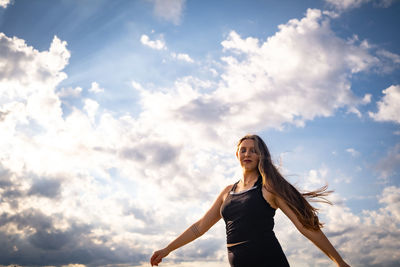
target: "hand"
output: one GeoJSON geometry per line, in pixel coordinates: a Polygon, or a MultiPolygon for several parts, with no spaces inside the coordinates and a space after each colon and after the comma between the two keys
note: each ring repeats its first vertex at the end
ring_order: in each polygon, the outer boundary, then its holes
{"type": "Polygon", "coordinates": [[[166,257],[169,253],[169,252],[166,248],[159,250],[154,252],[150,260],[151,266],[156,265],[154,266],[158,266],[159,263],[162,262],[162,258],[166,257]]]}

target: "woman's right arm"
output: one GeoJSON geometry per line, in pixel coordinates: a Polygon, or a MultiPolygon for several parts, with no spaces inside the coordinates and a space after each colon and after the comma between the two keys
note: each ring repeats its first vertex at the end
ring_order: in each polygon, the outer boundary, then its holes
{"type": "Polygon", "coordinates": [[[160,250],[154,252],[150,260],[151,265],[157,265],[163,260],[161,259],[165,257],[172,251],[187,244],[201,236],[206,232],[217,222],[221,219],[220,210],[222,204],[225,198],[229,191],[232,186],[230,185],[225,188],[219,195],[211,207],[201,219],[188,228],[179,236],[164,248],[160,250]]]}

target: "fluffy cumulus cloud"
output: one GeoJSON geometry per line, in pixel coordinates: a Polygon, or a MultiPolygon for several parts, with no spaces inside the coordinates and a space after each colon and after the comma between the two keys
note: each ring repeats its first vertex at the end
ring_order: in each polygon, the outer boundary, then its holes
{"type": "Polygon", "coordinates": [[[330,30],[329,19],[318,10],[308,10],[306,17],[300,20],[294,19],[283,25],[279,25],[279,32],[262,43],[257,39],[251,37],[244,39],[233,31],[226,41],[222,42],[223,48],[234,55],[223,58],[227,65],[226,72],[222,75],[224,84],[215,94],[224,102],[229,102],[230,109],[226,116],[232,115],[233,122],[240,124],[244,127],[257,128],[256,124],[279,128],[284,122],[302,126],[307,121],[319,116],[331,116],[337,108],[347,107],[349,111],[359,114],[356,106],[364,101],[352,94],[349,76],[369,69],[379,60],[370,54],[364,46],[340,39],[330,30]],[[243,59],[238,59],[237,55],[242,55],[243,59]]]}
{"type": "Polygon", "coordinates": [[[373,118],[374,120],[379,121],[391,121],[396,123],[400,123],[400,85],[393,85],[382,91],[384,95],[381,100],[377,102],[378,111],[375,113],[369,111],[369,116],[373,118]]]}
{"type": "MultiPolygon", "coordinates": [[[[350,76],[368,70],[379,61],[365,46],[339,38],[330,30],[328,18],[317,10],[309,10],[303,19],[290,21],[280,26],[278,32],[264,41],[249,37],[243,38],[233,31],[221,45],[227,54],[222,59],[221,79],[216,82],[189,76],[179,78],[171,88],[153,89],[132,81],[132,87],[138,92],[141,111],[134,117],[129,114],[117,117],[89,97],[82,98],[82,88],[58,88],[62,80],[68,77],[63,71],[70,57],[66,42],[55,37],[47,51],[39,51],[27,45],[23,40],[0,35],[0,150],[0,264],[41,265],[80,264],[90,266],[125,264],[132,265],[144,264],[155,245],[162,246],[203,214],[209,207],[218,193],[240,171],[233,153],[236,139],[246,132],[283,127],[287,124],[302,125],[318,116],[331,116],[339,107],[355,111],[365,100],[364,96],[355,96],[351,90],[350,76]],[[81,101],[81,108],[73,106],[68,114],[63,112],[63,104],[68,105],[71,98],[81,101]]],[[[390,242],[398,236],[397,187],[387,187],[379,198],[382,208],[376,211],[367,211],[357,216],[344,206],[329,209],[327,216],[328,233],[355,266],[371,266],[398,262],[398,248],[390,242]],[[383,225],[390,222],[391,235],[384,231],[383,225]],[[377,247],[376,253],[369,253],[366,260],[363,253],[377,247]],[[358,251],[353,256],[354,242],[358,251]],[[368,236],[373,237],[376,242],[369,242],[368,236]]],[[[220,222],[198,241],[170,255],[167,263],[178,266],[183,260],[215,262],[215,267],[226,261],[223,224],[220,222]]],[[[292,263],[312,256],[318,262],[328,261],[313,247],[300,247],[299,243],[285,241],[303,238],[294,230],[285,231],[277,229],[292,263]]],[[[327,175],[325,170],[309,172],[314,182],[327,175]]],[[[277,220],[279,225],[290,224],[279,214],[277,220]]],[[[99,85],[92,84],[91,92],[100,91],[99,85]]]]}
{"type": "MultiPolygon", "coordinates": [[[[48,51],[37,51],[18,38],[10,38],[2,34],[0,40],[1,52],[0,129],[2,133],[0,144],[2,152],[0,170],[0,231],[2,247],[0,253],[0,264],[43,265],[57,265],[77,263],[94,266],[119,263],[138,264],[146,260],[155,243],[161,244],[166,237],[158,235],[160,230],[172,239],[174,227],[185,228],[195,217],[182,219],[180,214],[193,214],[193,204],[182,204],[175,199],[199,199],[194,203],[196,215],[202,213],[214,198],[207,194],[219,190],[224,180],[222,165],[231,164],[232,159],[227,158],[214,165],[220,160],[217,153],[211,158],[206,150],[195,152],[188,145],[192,140],[181,141],[174,136],[164,135],[154,120],[148,120],[145,111],[138,120],[126,115],[117,119],[108,113],[99,111],[99,104],[91,98],[82,99],[83,109],[73,108],[70,114],[63,114],[62,104],[67,102],[70,97],[79,98],[82,91],[81,87],[56,89],[58,84],[68,76],[61,70],[68,64],[69,55],[67,43],[55,37],[48,51]],[[220,181],[201,188],[200,184],[212,178],[220,181]],[[164,209],[166,205],[176,212],[164,209]]],[[[202,241],[202,246],[215,248],[204,252],[208,258],[218,257],[216,253],[222,245],[223,237],[217,238],[210,235],[202,241]]],[[[185,251],[191,255],[195,255],[193,247],[185,251]]],[[[98,86],[92,84],[90,91],[98,86]]]]}
{"type": "Polygon", "coordinates": [[[87,114],[76,109],[65,121],[62,116],[61,99],[55,89],[59,82],[67,77],[62,71],[68,62],[70,54],[66,48],[66,43],[55,37],[48,51],[37,51],[18,38],[10,38],[1,33],[0,38],[0,60],[1,64],[0,91],[0,108],[1,112],[0,129],[2,136],[0,143],[2,153],[0,165],[0,225],[1,245],[0,260],[1,264],[15,263],[25,265],[67,264],[76,262],[97,265],[103,265],[117,261],[138,261],[143,259],[141,252],[136,251],[136,241],[131,240],[128,247],[123,245],[128,237],[124,236],[105,237],[114,230],[109,227],[113,224],[103,222],[95,217],[107,219],[99,208],[103,204],[115,212],[112,202],[121,200],[105,198],[99,199],[99,194],[102,190],[105,195],[106,186],[100,186],[94,178],[96,171],[105,169],[90,168],[82,159],[91,153],[84,155],[91,138],[91,119],[96,109],[92,102],[87,101],[87,114]],[[96,201],[103,201],[101,205],[94,208],[96,201]]]}
{"type": "Polygon", "coordinates": [[[279,27],[279,31],[264,42],[254,38],[242,38],[235,32],[231,32],[222,45],[227,54],[222,60],[225,68],[218,84],[212,84],[213,90],[204,90],[208,83],[198,82],[194,77],[186,77],[177,81],[174,87],[165,92],[152,92],[140,89],[143,112],[140,116],[155,118],[162,123],[156,126],[162,132],[171,132],[180,136],[183,128],[197,126],[198,133],[210,140],[217,140],[229,133],[228,136],[239,135],[244,132],[256,131],[268,128],[280,128],[287,124],[302,126],[309,120],[322,116],[331,116],[338,108],[344,108],[359,115],[357,106],[365,103],[366,96],[355,96],[351,90],[350,77],[357,73],[370,70],[379,61],[364,45],[338,38],[329,28],[329,19],[318,10],[308,10],[306,17],[300,20],[294,19],[279,27]],[[172,119],[177,126],[175,132],[168,124],[172,119]],[[210,126],[205,128],[205,122],[210,126]]]}
{"type": "Polygon", "coordinates": [[[149,36],[145,35],[142,35],[140,40],[142,44],[156,50],[161,50],[166,49],[166,46],[164,41],[160,39],[161,40],[150,40],[149,36]]]}
{"type": "Polygon", "coordinates": [[[361,259],[359,259],[359,266],[396,266],[400,260],[400,253],[396,244],[396,240],[400,237],[399,202],[399,193],[400,188],[393,186],[385,188],[380,196],[378,196],[378,201],[382,204],[381,208],[375,211],[364,210],[361,216],[360,216],[362,220],[359,229],[352,231],[352,234],[347,236],[347,247],[352,247],[354,253],[352,257],[354,261],[356,260],[354,256],[356,255],[360,255],[365,251],[371,252],[361,259]]]}
{"type": "Polygon", "coordinates": [[[0,0],[0,7],[5,8],[11,3],[11,0],[0,0]]]}
{"type": "MultiPolygon", "coordinates": [[[[168,50],[167,46],[164,40],[163,41],[163,36],[160,37],[160,39],[153,40],[152,41],[148,35],[143,34],[140,39],[141,43],[145,46],[149,47],[155,50],[168,50]]],[[[172,58],[172,59],[182,61],[189,63],[194,63],[194,61],[188,54],[184,53],[179,53],[171,52],[170,54],[172,58]]],[[[93,83],[92,86],[93,88],[93,83]]]]}
{"type": "Polygon", "coordinates": [[[6,129],[11,131],[16,122],[22,123],[23,125],[27,126],[34,121],[40,126],[47,127],[59,125],[62,111],[60,107],[60,100],[54,91],[54,87],[62,80],[66,78],[66,74],[61,71],[67,63],[71,53],[65,48],[66,44],[55,36],[48,51],[40,52],[31,47],[27,46],[24,41],[15,37],[9,38],[0,32],[0,59],[1,63],[0,86],[0,101],[2,113],[7,114],[3,121],[10,128],[6,129]]]}
{"type": "Polygon", "coordinates": [[[194,63],[194,60],[187,54],[181,53],[175,54],[177,53],[171,53],[171,56],[175,59],[183,61],[190,63],[194,63]]]}
{"type": "Polygon", "coordinates": [[[89,87],[89,92],[96,93],[100,93],[104,92],[104,88],[101,88],[97,82],[92,82],[91,85],[90,89],[89,87]]]}

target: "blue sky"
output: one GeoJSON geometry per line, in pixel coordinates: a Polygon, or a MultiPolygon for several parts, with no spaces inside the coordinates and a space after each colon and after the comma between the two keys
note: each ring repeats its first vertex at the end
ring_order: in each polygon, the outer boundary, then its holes
{"type": "MultiPolygon", "coordinates": [[[[152,251],[162,247],[204,214],[222,189],[240,178],[240,169],[234,154],[237,140],[246,133],[256,133],[263,137],[270,149],[274,160],[288,180],[303,190],[312,190],[327,183],[334,192],[330,197],[334,206],[320,206],[320,219],[326,223],[324,232],[351,266],[395,266],[400,260],[399,245],[400,227],[400,38],[398,34],[400,2],[390,0],[252,1],[194,1],[176,0],[94,1],[0,0],[0,215],[0,265],[39,266],[146,266],[152,251]]],[[[200,239],[169,255],[162,266],[227,266],[224,226],[221,220],[200,239]]],[[[277,211],[275,231],[292,266],[334,266],[327,257],[300,234],[282,213],[277,211]]]]}

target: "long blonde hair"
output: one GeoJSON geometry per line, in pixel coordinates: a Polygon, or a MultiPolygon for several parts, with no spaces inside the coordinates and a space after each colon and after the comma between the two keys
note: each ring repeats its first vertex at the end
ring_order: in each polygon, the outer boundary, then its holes
{"type": "Polygon", "coordinates": [[[258,166],[258,170],[262,178],[263,185],[274,194],[285,200],[289,207],[295,214],[305,228],[317,230],[323,227],[323,225],[319,220],[317,214],[317,209],[310,205],[307,199],[316,199],[313,201],[323,202],[331,204],[329,201],[323,198],[333,191],[327,191],[327,185],[314,191],[301,193],[282,176],[279,171],[272,162],[270,153],[264,141],[257,135],[246,135],[239,140],[237,147],[238,150],[240,145],[245,139],[250,139],[254,141],[256,151],[260,157],[258,166]]]}

